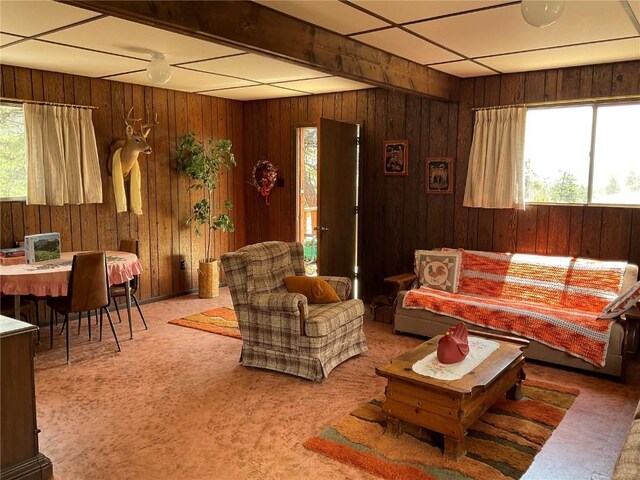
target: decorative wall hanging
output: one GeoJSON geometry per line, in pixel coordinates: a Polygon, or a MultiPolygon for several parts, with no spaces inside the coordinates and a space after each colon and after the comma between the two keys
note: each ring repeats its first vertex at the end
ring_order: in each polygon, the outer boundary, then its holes
{"type": "Polygon", "coordinates": [[[427,161],[426,176],[427,174],[426,185],[426,193],[445,194],[449,194],[453,193],[454,172],[453,171],[453,157],[427,157],[427,161]]]}
{"type": "Polygon", "coordinates": [[[264,159],[257,162],[253,169],[252,178],[253,176],[253,184],[257,189],[261,196],[265,197],[265,201],[266,205],[270,205],[268,199],[269,196],[276,183],[278,176],[276,167],[272,163],[265,159],[264,159]]]}
{"type": "Polygon", "coordinates": [[[135,107],[131,107],[126,118],[123,117],[126,127],[126,140],[118,140],[111,145],[110,150],[111,154],[107,167],[108,173],[112,176],[117,212],[127,212],[127,201],[124,184],[127,179],[130,184],[130,199],[131,212],[137,215],[142,215],[141,194],[140,190],[141,184],[141,176],[138,157],[141,152],[147,155],[153,152],[146,140],[152,127],[159,124],[156,113],[153,123],[144,123],[138,132],[135,131],[135,123],[141,121],[142,117],[138,119],[131,117],[135,107]]]}
{"type": "Polygon", "coordinates": [[[384,175],[408,175],[408,140],[393,140],[391,141],[384,141],[384,175]]]}

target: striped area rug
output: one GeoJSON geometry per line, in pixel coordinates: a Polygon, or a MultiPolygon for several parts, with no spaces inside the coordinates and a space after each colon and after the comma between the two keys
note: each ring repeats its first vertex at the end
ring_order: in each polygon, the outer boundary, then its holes
{"type": "Polygon", "coordinates": [[[236,315],[234,311],[233,307],[221,307],[169,321],[168,323],[227,336],[235,338],[241,338],[240,332],[236,315]]]}
{"type": "Polygon", "coordinates": [[[361,405],[349,414],[304,443],[304,447],[383,478],[392,480],[517,479],[521,478],[554,430],[559,424],[579,393],[578,390],[544,382],[527,380],[522,387],[524,397],[521,401],[500,400],[470,428],[466,440],[467,455],[456,461],[443,458],[439,438],[417,427],[395,438],[383,435],[387,421],[381,409],[382,401],[374,400],[361,405]]]}

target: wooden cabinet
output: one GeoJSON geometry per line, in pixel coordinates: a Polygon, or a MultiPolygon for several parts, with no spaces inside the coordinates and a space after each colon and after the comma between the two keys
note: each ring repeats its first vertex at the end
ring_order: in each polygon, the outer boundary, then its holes
{"type": "Polygon", "coordinates": [[[32,336],[37,327],[24,322],[0,316],[0,480],[44,480],[52,477],[52,463],[46,456],[39,452],[36,413],[33,356],[33,343],[32,336]]]}

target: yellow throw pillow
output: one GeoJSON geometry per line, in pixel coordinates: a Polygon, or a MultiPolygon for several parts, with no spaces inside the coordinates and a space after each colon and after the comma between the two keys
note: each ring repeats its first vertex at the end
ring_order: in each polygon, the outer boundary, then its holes
{"type": "Polygon", "coordinates": [[[341,301],[336,292],[325,280],[317,277],[295,276],[284,277],[285,286],[290,293],[298,293],[304,295],[310,304],[318,304],[335,303],[341,301]]]}

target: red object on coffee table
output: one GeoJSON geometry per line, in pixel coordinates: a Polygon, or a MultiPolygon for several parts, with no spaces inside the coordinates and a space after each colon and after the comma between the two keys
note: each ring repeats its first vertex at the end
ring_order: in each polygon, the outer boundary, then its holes
{"type": "Polygon", "coordinates": [[[450,327],[442,338],[439,340],[437,350],[437,357],[440,362],[444,364],[451,364],[460,362],[468,355],[469,351],[468,332],[467,328],[463,323],[459,323],[456,327],[450,327]]]}

